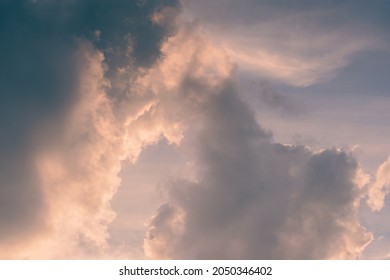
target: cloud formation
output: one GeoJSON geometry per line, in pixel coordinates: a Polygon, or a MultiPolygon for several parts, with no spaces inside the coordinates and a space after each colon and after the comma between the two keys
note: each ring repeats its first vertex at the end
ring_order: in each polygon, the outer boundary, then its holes
{"type": "Polygon", "coordinates": [[[358,6],[354,1],[327,2],[321,1],[314,3],[307,1],[257,1],[247,0],[239,3],[229,0],[218,3],[207,1],[187,1],[186,11],[189,16],[197,19],[212,36],[214,43],[222,46],[239,66],[243,70],[256,73],[261,77],[288,84],[303,87],[319,83],[331,79],[339,69],[349,64],[352,56],[361,51],[377,48],[382,44],[379,33],[383,32],[368,24],[364,24],[359,20],[363,16],[367,16],[367,10],[361,2],[358,6]]]}
{"type": "MultiPolygon", "coordinates": [[[[230,17],[229,11],[218,17],[218,24],[211,19],[203,19],[203,23],[180,21],[181,6],[177,1],[95,1],[3,1],[0,5],[0,60],[0,120],[0,147],[0,258],[129,258],[132,252],[110,247],[109,226],[116,215],[111,206],[111,201],[121,183],[119,172],[125,159],[135,164],[143,149],[163,139],[181,148],[190,160],[184,173],[168,182],[165,187],[167,201],[149,221],[144,246],[148,258],[244,259],[255,258],[291,259],[358,258],[373,236],[358,222],[357,213],[361,200],[367,193],[367,181],[353,155],[338,149],[311,150],[307,147],[276,144],[270,132],[261,127],[237,90],[237,70],[253,67],[266,78],[277,79],[294,85],[303,86],[328,78],[356,52],[371,46],[370,36],[342,36],[351,30],[347,23],[339,31],[329,27],[318,29],[320,24],[312,18],[326,19],[329,14],[322,15],[314,6],[298,20],[295,16],[297,11],[282,14],[287,17],[282,23],[257,21],[258,5],[251,2],[254,14],[237,17],[230,17]],[[218,31],[223,18],[230,18],[238,28],[209,37],[210,32],[218,31]],[[293,35],[283,31],[286,24],[293,27],[293,35]],[[309,35],[318,31],[322,36],[309,35]]],[[[388,184],[388,162],[379,167],[376,181],[368,191],[369,205],[376,211],[382,207],[388,184]]],[[[261,98],[265,107],[274,107],[283,112],[294,113],[294,105],[282,95],[264,88],[261,98]]],[[[272,11],[272,5],[265,5],[265,11],[272,11]]]]}
{"type": "MultiPolygon", "coordinates": [[[[205,38],[192,41],[191,37],[200,38],[204,35],[195,28],[184,30],[186,37],[179,40],[189,46],[170,53],[174,38],[163,46],[164,58],[156,69],[164,69],[174,60],[184,64],[179,69],[191,69],[191,71],[182,71],[179,82],[171,83],[169,88],[159,88],[167,94],[181,91],[181,95],[174,95],[182,110],[182,120],[190,121],[187,126],[196,130],[188,144],[188,149],[193,156],[196,176],[190,180],[183,178],[175,180],[166,186],[169,202],[161,207],[149,223],[149,230],[145,238],[146,254],[151,258],[196,259],[292,259],[357,258],[373,236],[360,225],[357,219],[357,209],[364,192],[355,181],[359,168],[353,157],[345,152],[333,149],[313,152],[302,146],[290,146],[274,143],[269,132],[263,130],[256,122],[253,114],[239,96],[235,88],[234,71],[223,71],[229,68],[229,59],[221,71],[215,61],[214,52],[224,53],[219,49],[206,45],[205,38]],[[203,113],[199,114],[190,113],[193,119],[185,118],[189,111],[195,108],[203,113]],[[217,79],[205,79],[213,75],[217,79]],[[182,54],[186,59],[177,59],[182,54]],[[188,108],[189,97],[192,102],[188,108]]],[[[162,81],[171,80],[162,76],[162,81]]]]}
{"type": "MultiPolygon", "coordinates": [[[[0,5],[1,36],[4,43],[0,45],[1,71],[1,91],[0,114],[3,121],[0,125],[0,150],[2,157],[0,168],[0,258],[97,258],[115,255],[107,245],[107,227],[116,215],[111,209],[110,202],[120,182],[118,175],[123,160],[129,157],[136,158],[145,142],[150,141],[146,135],[137,142],[135,136],[127,137],[126,118],[142,110],[145,100],[141,100],[136,108],[126,107],[127,112],[122,111],[121,103],[129,103],[131,87],[125,91],[121,83],[135,75],[137,68],[153,64],[160,54],[160,44],[171,31],[168,26],[152,23],[152,15],[165,7],[179,8],[176,1],[139,2],[135,1],[2,1],[0,5]]],[[[140,130],[133,130],[132,135],[140,134],[140,130]]]]}

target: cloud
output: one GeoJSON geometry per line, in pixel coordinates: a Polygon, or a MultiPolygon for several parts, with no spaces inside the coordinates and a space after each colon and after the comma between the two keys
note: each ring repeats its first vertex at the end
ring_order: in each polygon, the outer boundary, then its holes
{"type": "Polygon", "coordinates": [[[375,181],[372,182],[369,189],[368,196],[367,204],[370,206],[373,211],[380,211],[384,207],[385,197],[389,193],[390,189],[390,157],[388,157],[386,161],[381,164],[378,169],[375,177],[375,181]]]}
{"type": "Polygon", "coordinates": [[[36,151],[48,144],[59,131],[58,127],[61,123],[64,115],[76,100],[76,96],[73,92],[76,81],[77,72],[72,54],[75,49],[72,44],[66,45],[58,44],[55,36],[46,38],[37,21],[37,25],[31,24],[33,15],[27,13],[22,3],[7,1],[1,3],[1,22],[0,35],[4,43],[0,47],[0,58],[3,62],[0,67],[1,71],[0,101],[0,112],[2,121],[0,125],[0,152],[2,156],[0,172],[1,176],[0,189],[1,201],[0,236],[1,258],[6,251],[4,247],[19,241],[32,239],[46,227],[45,215],[46,203],[35,163],[36,151]]]}
{"type": "Polygon", "coordinates": [[[172,31],[169,26],[152,22],[152,15],[167,6],[179,9],[177,1],[157,1],[153,2],[131,1],[84,1],[2,1],[0,5],[0,35],[4,43],[0,47],[1,68],[0,109],[2,121],[0,125],[0,152],[2,156],[0,167],[0,198],[0,258],[102,258],[121,254],[108,246],[108,226],[116,215],[111,208],[110,202],[120,183],[118,175],[122,160],[130,157],[135,159],[145,143],[150,143],[147,127],[132,128],[131,136],[127,136],[128,119],[143,113],[149,102],[148,96],[138,98],[122,85],[137,74],[138,67],[146,67],[153,64],[160,55],[160,44],[172,31]],[[134,106],[128,105],[132,99],[140,101],[134,106]],[[136,134],[147,134],[137,142],[136,134]]]}
{"type": "Polygon", "coordinates": [[[269,82],[264,80],[258,81],[249,79],[247,80],[241,78],[238,84],[238,90],[241,96],[249,101],[253,109],[259,112],[270,112],[276,114],[284,118],[299,118],[300,116],[307,115],[308,111],[304,99],[297,96],[291,97],[293,96],[275,90],[269,82]]]}
{"type": "MultiPolygon", "coordinates": [[[[314,83],[327,76],[342,64],[349,55],[365,47],[367,38],[344,40],[341,33],[321,29],[323,40],[307,48],[293,47],[294,40],[281,31],[283,24],[265,24],[257,22],[240,36],[242,29],[220,34],[227,44],[223,46],[212,41],[200,23],[184,23],[179,17],[181,7],[177,1],[3,1],[0,5],[0,36],[4,43],[0,45],[0,98],[0,133],[0,258],[129,258],[133,252],[109,246],[109,226],[115,217],[110,203],[120,184],[119,172],[125,159],[135,163],[144,148],[164,138],[184,150],[189,159],[188,170],[165,186],[168,202],[150,219],[144,246],[149,258],[357,258],[372,238],[372,234],[362,227],[357,220],[357,209],[366,190],[356,181],[359,176],[359,165],[353,157],[344,151],[333,149],[314,151],[302,146],[291,146],[275,143],[270,132],[259,126],[247,104],[243,102],[236,88],[236,68],[250,65],[252,59],[239,57],[245,52],[256,54],[258,45],[263,45],[264,61],[254,66],[270,76],[297,85],[314,83]],[[282,38],[286,43],[277,50],[277,56],[270,52],[270,46],[282,38]],[[260,39],[245,40],[255,34],[264,34],[260,39]],[[339,39],[342,47],[332,46],[339,39]]],[[[265,105],[286,110],[294,107],[281,94],[265,91],[262,98],[265,105]]],[[[297,37],[303,42],[312,42],[306,31],[314,31],[290,15],[286,22],[297,26],[297,37]]]]}
{"type": "Polygon", "coordinates": [[[339,69],[349,64],[351,57],[359,51],[380,47],[381,43],[381,32],[374,26],[362,24],[359,18],[364,11],[362,7],[354,2],[347,1],[330,5],[323,1],[314,4],[307,2],[291,3],[287,1],[254,1],[248,0],[241,3],[226,1],[217,4],[206,1],[186,1],[185,9],[188,16],[197,19],[212,36],[214,43],[223,47],[242,70],[256,73],[263,78],[298,86],[303,87],[330,80],[339,69]],[[344,17],[347,12],[349,17],[344,17]],[[362,8],[363,12],[356,7],[362,8]]]}
{"type": "MultiPolygon", "coordinates": [[[[188,23],[176,35],[168,39],[161,47],[162,57],[159,63],[149,69],[145,69],[145,73],[134,80],[132,93],[142,98],[149,97],[151,101],[140,115],[129,117],[127,126],[129,138],[133,129],[137,130],[140,126],[148,129],[143,131],[148,135],[137,135],[138,138],[148,138],[155,142],[163,135],[169,142],[179,144],[184,137],[184,133],[193,119],[203,112],[199,105],[209,98],[210,92],[202,92],[203,85],[215,85],[214,91],[218,90],[219,81],[225,77],[229,76],[232,69],[229,58],[224,53],[210,45],[204,36],[193,32],[196,27],[188,23]],[[200,79],[204,80],[203,84],[196,82],[200,79]]],[[[131,102],[127,102],[126,106],[131,106],[131,102]]]]}
{"type": "MultiPolygon", "coordinates": [[[[54,131],[61,134],[56,137],[50,135],[53,141],[46,141],[45,145],[33,150],[29,160],[35,180],[36,186],[27,181],[17,186],[14,180],[10,182],[11,194],[5,193],[4,198],[9,199],[12,195],[17,197],[16,204],[2,204],[3,208],[9,206],[5,213],[11,213],[23,207],[18,207],[19,203],[34,206],[33,200],[35,196],[41,202],[39,211],[26,207],[31,213],[18,213],[23,218],[30,219],[30,223],[41,223],[32,234],[35,238],[26,238],[25,242],[20,242],[20,238],[26,234],[31,235],[25,223],[15,226],[15,232],[8,233],[12,238],[2,238],[1,242],[2,252],[2,257],[11,258],[73,258],[85,256],[86,252],[90,251],[98,255],[107,248],[107,226],[115,216],[110,207],[110,201],[116,190],[120,181],[117,175],[120,169],[120,161],[125,155],[123,140],[112,109],[111,103],[106,94],[107,82],[104,78],[105,73],[102,53],[94,49],[89,42],[80,42],[79,50],[75,56],[79,64],[80,82],[76,91],[79,95],[78,102],[70,108],[63,120],[61,129],[54,131]],[[23,193],[35,186],[36,188],[26,195],[27,199],[21,199],[23,193]]],[[[14,224],[7,220],[2,228],[6,228],[14,224]]],[[[7,190],[2,184],[2,191],[7,190]]],[[[22,178],[30,179],[23,174],[22,178]]],[[[13,172],[18,170],[15,166],[13,172]]],[[[7,218],[12,217],[8,214],[7,218]]]]}
{"type": "Polygon", "coordinates": [[[271,134],[258,125],[251,111],[238,95],[234,79],[234,69],[222,50],[209,45],[197,27],[183,28],[179,34],[165,43],[162,48],[164,58],[150,73],[163,69],[175,69],[161,72],[170,76],[149,76],[150,82],[157,85],[161,93],[174,96],[175,103],[168,102],[190,129],[182,144],[193,157],[196,176],[190,179],[178,178],[166,185],[168,203],[162,206],[148,222],[149,229],[145,238],[145,250],[148,258],[197,259],[291,259],[358,258],[373,236],[358,223],[357,210],[364,191],[356,181],[359,171],[359,165],[351,155],[343,151],[332,149],[314,152],[302,146],[291,146],[274,143],[271,134]],[[222,69],[216,62],[218,52],[222,65],[222,69]],[[173,60],[175,66],[180,62],[180,67],[171,67],[173,60]],[[177,68],[185,71],[175,72],[177,68]],[[217,79],[206,79],[211,76],[217,79]]]}
{"type": "Polygon", "coordinates": [[[120,169],[120,161],[125,155],[120,127],[116,122],[112,107],[104,89],[107,85],[104,79],[103,55],[87,44],[81,47],[79,60],[85,68],[81,77],[82,82],[79,89],[81,98],[68,117],[67,124],[63,135],[62,142],[51,149],[46,149],[37,159],[37,163],[48,206],[49,215],[48,219],[53,231],[57,234],[56,238],[64,239],[61,243],[67,244],[69,251],[73,243],[76,239],[76,247],[81,242],[87,247],[90,243],[97,247],[106,247],[107,231],[107,226],[113,219],[115,215],[110,206],[110,201],[118,186],[120,181],[117,175],[120,169]]]}

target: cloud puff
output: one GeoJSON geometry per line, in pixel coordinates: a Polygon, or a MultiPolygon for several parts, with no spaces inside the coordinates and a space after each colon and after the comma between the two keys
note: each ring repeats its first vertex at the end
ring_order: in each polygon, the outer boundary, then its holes
{"type": "MultiPolygon", "coordinates": [[[[158,88],[166,94],[175,93],[176,102],[183,120],[191,127],[191,132],[183,143],[193,157],[196,174],[192,179],[178,178],[166,186],[169,203],[162,206],[148,222],[149,229],[145,239],[146,255],[151,258],[196,259],[285,259],[357,258],[373,236],[360,225],[357,219],[357,209],[364,192],[355,181],[359,168],[353,157],[345,152],[333,149],[313,152],[303,146],[288,146],[272,142],[271,134],[260,127],[248,107],[240,98],[236,90],[233,71],[221,71],[228,68],[229,60],[224,60],[220,57],[222,63],[228,63],[220,70],[213,52],[224,53],[219,49],[207,45],[200,32],[195,28],[185,30],[186,37],[181,37],[179,50],[172,47],[169,41],[163,46],[164,59],[156,69],[164,69],[174,61],[185,64],[176,69],[191,69],[174,75],[180,79],[170,83],[170,77],[160,77],[169,87],[158,88]],[[206,77],[215,76],[219,79],[206,79],[201,73],[207,73],[206,77]],[[205,54],[200,49],[211,49],[205,54]],[[202,113],[196,115],[194,108],[202,113]],[[187,118],[188,111],[193,118],[187,118]],[[192,41],[192,36],[199,39],[192,41]],[[186,58],[174,59],[182,56],[186,58]]],[[[155,84],[161,83],[154,75],[155,84]]]]}

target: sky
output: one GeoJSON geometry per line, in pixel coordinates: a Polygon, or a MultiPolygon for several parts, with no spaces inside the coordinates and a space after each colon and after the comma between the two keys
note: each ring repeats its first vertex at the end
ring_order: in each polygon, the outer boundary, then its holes
{"type": "Polygon", "coordinates": [[[390,259],[390,127],[390,81],[388,75],[390,64],[390,0],[363,1],[251,0],[238,1],[180,0],[19,0],[0,0],[0,259],[390,259]]]}

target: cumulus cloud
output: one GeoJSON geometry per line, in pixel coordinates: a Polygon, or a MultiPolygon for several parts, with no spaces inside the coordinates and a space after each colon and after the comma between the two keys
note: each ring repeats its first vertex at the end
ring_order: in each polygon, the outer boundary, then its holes
{"type": "MultiPolygon", "coordinates": [[[[74,255],[81,243],[85,247],[94,247],[103,248],[107,247],[106,241],[108,237],[107,226],[115,216],[109,203],[119,183],[118,173],[120,169],[120,161],[125,155],[120,127],[116,122],[112,107],[104,89],[107,85],[104,79],[103,55],[87,45],[80,48],[79,60],[83,68],[81,76],[82,83],[79,89],[81,99],[73,108],[68,117],[61,142],[43,151],[37,158],[37,164],[48,209],[48,223],[55,235],[54,242],[58,244],[67,244],[67,250],[62,249],[61,256],[74,255]]],[[[50,257],[58,257],[58,254],[50,257]]]]}
{"type": "Polygon", "coordinates": [[[180,107],[181,120],[186,120],[192,131],[188,141],[183,143],[193,157],[197,175],[191,179],[176,179],[166,186],[169,202],[161,207],[148,223],[149,229],[145,238],[145,251],[149,258],[198,259],[264,259],[268,258],[279,259],[357,258],[372,238],[371,234],[360,225],[357,219],[357,209],[363,194],[362,188],[355,183],[359,168],[353,157],[345,152],[333,149],[313,152],[302,146],[290,146],[274,143],[270,134],[259,126],[249,108],[240,98],[235,87],[234,74],[228,60],[223,60],[223,50],[208,45],[200,31],[196,28],[183,30],[187,36],[179,41],[187,47],[173,51],[169,41],[163,46],[164,59],[152,72],[167,68],[174,60],[184,64],[179,69],[191,69],[191,71],[181,71],[177,81],[169,83],[171,77],[153,77],[154,83],[166,83],[170,87],[160,88],[166,94],[174,94],[177,104],[173,108],[180,107]],[[220,62],[227,63],[221,70],[215,62],[215,52],[222,53],[220,62]],[[201,114],[191,113],[192,119],[187,119],[188,111],[197,109],[201,114]],[[186,59],[178,59],[182,54],[186,59]],[[206,79],[211,76],[216,79],[206,79]]]}
{"type": "MultiPolygon", "coordinates": [[[[120,184],[119,172],[125,159],[135,162],[145,147],[156,143],[162,138],[181,147],[190,159],[187,172],[164,186],[168,200],[149,221],[144,245],[147,257],[155,258],[357,258],[372,238],[372,234],[362,227],[357,220],[357,209],[365,191],[366,181],[356,160],[347,152],[335,149],[314,151],[302,146],[291,146],[275,143],[270,132],[265,130],[256,122],[253,113],[239,95],[236,86],[236,68],[250,66],[253,60],[242,56],[246,52],[253,54],[264,52],[256,69],[287,82],[298,85],[307,85],[327,76],[342,64],[349,55],[366,46],[366,36],[361,40],[343,41],[342,33],[326,31],[323,40],[306,49],[293,45],[293,38],[288,38],[275,55],[269,52],[276,39],[286,39],[287,33],[278,32],[282,25],[256,23],[240,36],[240,30],[227,34],[221,33],[221,40],[233,34],[233,39],[224,46],[215,43],[200,23],[184,23],[178,18],[180,7],[177,1],[3,1],[0,5],[0,35],[4,43],[0,45],[0,94],[0,118],[7,121],[0,123],[0,258],[97,258],[130,257],[132,252],[117,251],[109,245],[109,226],[115,217],[110,203],[120,184]],[[245,40],[255,34],[262,34],[261,39],[245,40]],[[342,48],[332,46],[336,40],[341,40],[342,48]],[[258,44],[266,47],[258,51],[258,44]]],[[[294,107],[281,94],[264,90],[262,100],[266,106],[273,106],[284,111],[294,107]]],[[[386,163],[378,172],[378,187],[370,192],[370,204],[380,206],[383,199],[386,163]]],[[[298,24],[296,37],[304,43],[315,39],[306,37],[306,29],[290,15],[286,23],[298,24]]]]}
{"type": "Polygon", "coordinates": [[[123,83],[134,76],[138,67],[148,67],[159,57],[161,41],[171,32],[170,27],[152,22],[152,15],[166,6],[179,9],[176,1],[157,1],[153,2],[133,1],[84,1],[3,1],[0,5],[1,36],[4,43],[0,46],[1,70],[1,106],[0,143],[2,158],[0,169],[0,213],[0,258],[94,258],[114,256],[107,243],[108,236],[107,227],[116,215],[111,209],[110,202],[120,182],[118,173],[125,158],[136,158],[144,143],[150,143],[147,133],[138,140],[135,135],[149,131],[148,127],[132,128],[131,137],[127,135],[128,118],[142,113],[150,99],[140,97],[136,107],[121,106],[120,103],[130,103],[132,97],[131,88],[125,90],[123,83]]]}
{"type": "MultiPolygon", "coordinates": [[[[30,152],[30,163],[35,181],[31,182],[26,181],[22,184],[16,184],[16,180],[9,182],[9,188],[13,192],[4,194],[1,198],[8,199],[13,195],[17,204],[2,204],[2,207],[10,207],[4,211],[6,217],[11,217],[10,212],[18,213],[18,208],[25,208],[31,213],[20,213],[21,217],[30,219],[30,223],[36,223],[40,220],[40,225],[32,233],[28,231],[28,223],[18,224],[11,236],[2,240],[2,257],[13,258],[70,258],[88,256],[87,252],[98,254],[94,249],[107,249],[107,226],[115,216],[110,207],[109,203],[119,183],[118,173],[120,169],[120,162],[125,156],[123,138],[112,109],[111,103],[106,94],[106,90],[109,85],[104,78],[103,54],[93,48],[89,42],[80,42],[79,49],[75,56],[78,66],[80,82],[75,91],[78,95],[77,101],[68,111],[61,121],[61,129],[53,130],[60,135],[50,135],[47,127],[35,128],[39,131],[44,130],[44,136],[53,138],[30,152]],[[35,197],[41,202],[39,210],[33,209],[35,197]],[[25,238],[24,243],[19,240],[26,234],[31,235],[36,238],[25,238]],[[24,200],[20,195],[26,192],[34,187],[24,200]]],[[[15,222],[6,221],[2,228],[12,227],[15,222]]],[[[2,191],[7,190],[6,185],[2,185],[2,191]]],[[[58,124],[52,122],[49,127],[58,124]]],[[[22,178],[30,179],[23,174],[22,178]]]]}

